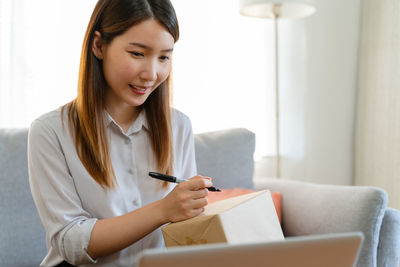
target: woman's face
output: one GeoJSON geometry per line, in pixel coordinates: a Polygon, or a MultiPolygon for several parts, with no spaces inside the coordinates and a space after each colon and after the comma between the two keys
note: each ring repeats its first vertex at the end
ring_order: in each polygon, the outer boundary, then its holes
{"type": "Polygon", "coordinates": [[[96,32],[93,51],[96,56],[100,56],[103,61],[103,70],[108,87],[106,99],[106,106],[121,107],[127,106],[134,107],[142,105],[148,97],[162,82],[166,80],[170,72],[172,52],[174,45],[174,37],[159,23],[151,18],[131,27],[123,34],[116,37],[107,45],[100,45],[96,52],[96,47],[99,43],[100,35],[96,32]]]}

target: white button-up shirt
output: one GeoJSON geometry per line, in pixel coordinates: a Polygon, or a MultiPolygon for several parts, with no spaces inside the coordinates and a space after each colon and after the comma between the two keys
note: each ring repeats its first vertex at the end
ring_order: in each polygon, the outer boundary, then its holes
{"type": "MultiPolygon", "coordinates": [[[[151,146],[145,112],[141,112],[136,120],[125,134],[109,114],[105,113],[111,160],[116,177],[117,185],[115,189],[103,189],[88,173],[79,158],[75,148],[74,140],[69,130],[67,117],[64,113],[65,127],[61,123],[60,108],[41,116],[32,123],[29,133],[28,150],[29,180],[33,197],[41,219],[46,231],[46,241],[48,252],[40,266],[55,266],[65,259],[73,264],[85,266],[97,261],[96,266],[133,266],[138,253],[145,248],[163,247],[164,242],[159,228],[122,251],[98,259],[94,261],[86,252],[90,239],[91,232],[97,220],[118,216],[125,214],[162,198],[172,190],[175,185],[170,184],[168,188],[162,188],[162,182],[148,176],[148,172],[157,170],[155,158],[151,146]]],[[[189,178],[196,175],[196,170],[193,135],[190,121],[187,116],[176,110],[172,111],[172,123],[174,158],[174,175],[181,178],[189,178]]]]}

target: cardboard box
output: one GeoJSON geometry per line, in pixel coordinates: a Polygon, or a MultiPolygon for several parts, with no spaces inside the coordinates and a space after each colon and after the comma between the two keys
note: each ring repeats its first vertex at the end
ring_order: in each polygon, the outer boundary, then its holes
{"type": "Polygon", "coordinates": [[[284,238],[283,234],[269,190],[264,190],[253,193],[218,201],[205,207],[205,211],[201,215],[184,221],[169,224],[161,228],[164,238],[166,247],[216,243],[225,243],[234,244],[283,240],[284,238]]]}

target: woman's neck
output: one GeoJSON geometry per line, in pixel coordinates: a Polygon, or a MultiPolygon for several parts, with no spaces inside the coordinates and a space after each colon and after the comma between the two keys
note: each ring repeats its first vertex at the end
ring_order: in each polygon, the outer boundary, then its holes
{"type": "Polygon", "coordinates": [[[111,105],[106,105],[106,110],[118,125],[122,128],[125,133],[127,132],[129,128],[136,119],[138,116],[140,112],[140,108],[126,105],[115,106],[111,105]]]}

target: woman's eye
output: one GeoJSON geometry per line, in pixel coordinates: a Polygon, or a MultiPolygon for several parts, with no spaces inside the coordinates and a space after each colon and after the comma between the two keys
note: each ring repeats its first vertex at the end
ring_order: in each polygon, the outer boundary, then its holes
{"type": "Polygon", "coordinates": [[[161,61],[165,61],[169,60],[169,57],[167,56],[161,56],[160,59],[161,61]]]}
{"type": "Polygon", "coordinates": [[[128,52],[131,54],[137,57],[139,57],[143,56],[143,54],[138,52],[130,51],[132,52],[128,52]]]}

